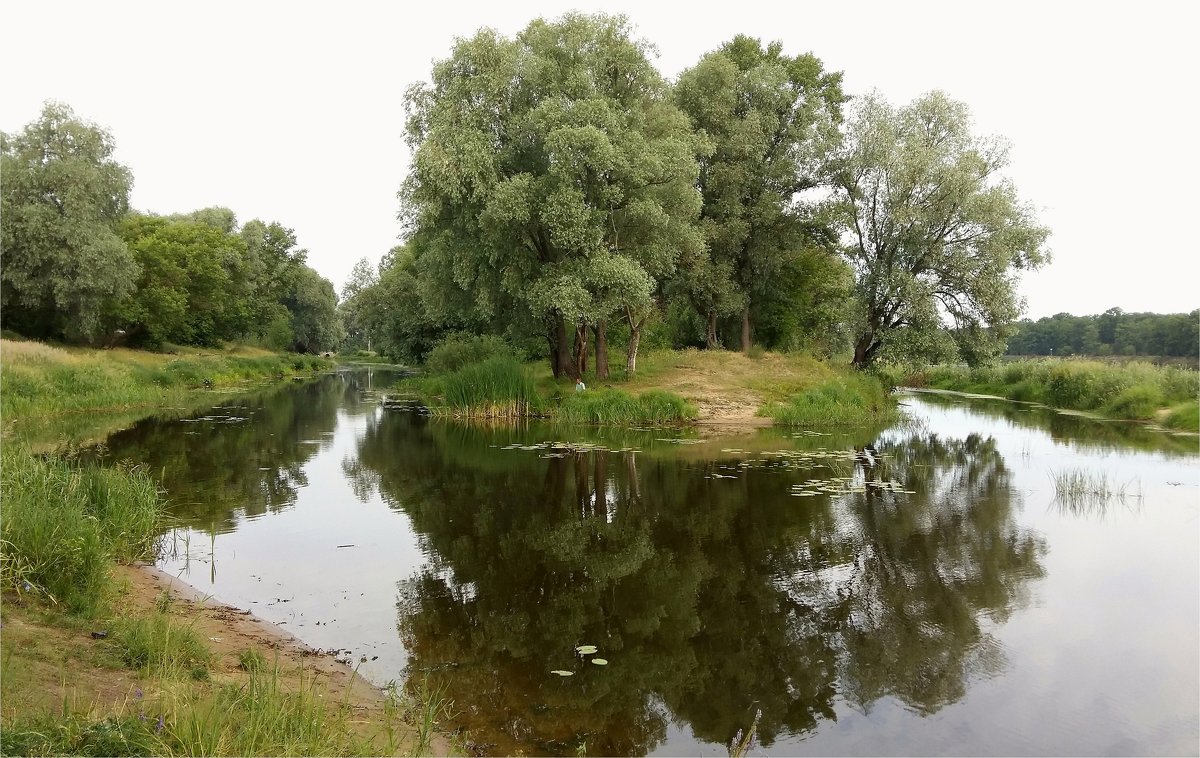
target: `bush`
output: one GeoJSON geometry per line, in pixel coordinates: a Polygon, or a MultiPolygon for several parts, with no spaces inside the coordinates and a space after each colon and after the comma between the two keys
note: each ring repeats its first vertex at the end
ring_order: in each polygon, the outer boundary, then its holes
{"type": "Polygon", "coordinates": [[[472,336],[460,333],[455,333],[448,336],[428,353],[425,365],[428,373],[439,374],[452,372],[472,364],[480,363],[492,358],[502,358],[517,359],[516,351],[501,338],[493,335],[472,336]]]}
{"type": "Polygon", "coordinates": [[[1165,403],[1162,394],[1156,387],[1144,385],[1135,385],[1124,390],[1104,407],[1106,414],[1118,418],[1144,420],[1153,419],[1157,410],[1165,403]]]}
{"type": "Polygon", "coordinates": [[[1193,400],[1170,409],[1171,410],[1163,423],[1169,428],[1193,432],[1200,432],[1200,402],[1193,400]]]}

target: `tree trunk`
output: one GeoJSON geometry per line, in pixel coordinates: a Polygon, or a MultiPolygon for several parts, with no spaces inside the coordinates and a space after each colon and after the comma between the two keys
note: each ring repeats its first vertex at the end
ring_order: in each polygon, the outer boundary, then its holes
{"type": "Polygon", "coordinates": [[[741,345],[741,349],[744,354],[749,354],[751,345],[751,326],[749,305],[747,304],[742,313],[741,345]]]}
{"type": "Polygon", "coordinates": [[[554,342],[552,358],[555,378],[566,376],[577,378],[575,367],[571,351],[571,346],[568,340],[565,320],[561,314],[555,314],[554,342]]]}
{"type": "Polygon", "coordinates": [[[636,361],[641,328],[644,326],[645,320],[644,318],[635,322],[630,318],[630,334],[627,351],[626,373],[627,377],[632,377],[636,370],[636,361]]]}
{"type": "Polygon", "coordinates": [[[880,346],[880,343],[874,339],[874,333],[869,331],[860,336],[856,344],[852,364],[855,368],[862,369],[869,367],[873,362],[880,346]]]}
{"type": "Polygon", "coordinates": [[[573,349],[573,360],[575,368],[575,376],[581,376],[586,373],[588,353],[588,327],[586,322],[581,321],[576,327],[575,331],[573,349]]]}
{"type": "Polygon", "coordinates": [[[715,310],[710,310],[707,315],[706,338],[706,348],[710,350],[714,350],[720,347],[717,335],[717,314],[715,310]]]}
{"type": "Polygon", "coordinates": [[[609,376],[608,347],[606,333],[606,322],[600,319],[593,327],[593,331],[595,352],[595,372],[597,380],[607,380],[609,376]]]}

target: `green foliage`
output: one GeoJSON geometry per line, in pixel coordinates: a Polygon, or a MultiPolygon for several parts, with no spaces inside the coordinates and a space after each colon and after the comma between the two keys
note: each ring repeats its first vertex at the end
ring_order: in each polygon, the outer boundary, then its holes
{"type": "Polygon", "coordinates": [[[1095,411],[1119,418],[1150,419],[1163,407],[1194,398],[1200,393],[1200,376],[1195,371],[1134,362],[1121,364],[1076,360],[1041,359],[1012,361],[997,367],[938,366],[925,369],[920,377],[908,377],[896,383],[996,395],[1016,400],[1042,403],[1060,408],[1095,411]]]}
{"type": "Polygon", "coordinates": [[[61,715],[26,716],[6,725],[0,732],[0,754],[11,756],[69,755],[74,756],[152,756],[165,754],[161,742],[155,732],[156,721],[143,715],[113,716],[95,720],[82,713],[69,713],[61,715]]]}
{"type": "Polygon", "coordinates": [[[569,14],[556,21],[535,20],[513,40],[486,29],[456,43],[450,58],[435,64],[431,84],[418,84],[408,92],[408,140],[415,153],[403,191],[404,212],[426,246],[418,258],[425,303],[439,320],[452,313],[487,322],[520,320],[548,326],[556,374],[569,370],[566,322],[588,322],[623,317],[637,326],[652,307],[655,284],[672,273],[681,257],[697,255],[704,244],[694,222],[699,209],[695,155],[704,145],[667,97],[667,84],[648,59],[649,43],[633,39],[625,18],[569,14]]]}
{"type": "Polygon", "coordinates": [[[102,335],[104,311],[133,290],[139,266],[113,227],[127,210],[131,176],[129,170],[112,159],[115,146],[111,136],[96,125],[82,121],[65,105],[47,102],[39,119],[15,135],[0,134],[0,172],[4,176],[0,197],[0,298],[5,325],[32,336],[94,340],[102,335]]]}
{"type": "Polygon", "coordinates": [[[1194,400],[1173,407],[1163,422],[1168,428],[1200,433],[1200,402],[1194,400]]]}
{"type": "Polygon", "coordinates": [[[154,677],[207,679],[214,655],[199,634],[189,625],[180,623],[170,613],[154,612],[146,616],[118,620],[115,626],[115,637],[122,659],[129,667],[142,670],[154,677]]]}
{"type": "Polygon", "coordinates": [[[63,460],[38,457],[10,443],[6,445],[0,473],[4,495],[0,537],[4,544],[4,588],[44,594],[73,613],[87,616],[101,612],[112,592],[109,565],[113,559],[128,561],[153,558],[163,509],[154,482],[141,471],[83,466],[63,460]]]}
{"type": "Polygon", "coordinates": [[[697,409],[676,394],[662,390],[651,390],[636,396],[624,391],[615,389],[589,390],[567,395],[553,413],[553,419],[566,423],[612,425],[661,424],[677,423],[696,419],[697,409]]]}
{"type": "Polygon", "coordinates": [[[343,327],[337,313],[337,299],[333,284],[309,267],[302,265],[297,268],[292,290],[283,297],[282,304],[290,311],[293,340],[292,348],[298,352],[319,352],[336,348],[343,338],[343,327]]]}
{"type": "Polygon", "coordinates": [[[429,352],[425,362],[426,369],[433,374],[439,374],[455,371],[469,364],[479,363],[491,358],[498,357],[516,358],[513,348],[499,337],[491,335],[471,335],[460,333],[451,333],[429,352]]]}
{"type": "Polygon", "coordinates": [[[1102,314],[1079,316],[1062,313],[1032,321],[1027,319],[1017,322],[1015,335],[1009,340],[1007,353],[1011,355],[1057,355],[1127,356],[1136,355],[1182,357],[1197,357],[1200,353],[1200,310],[1185,314],[1125,313],[1119,308],[1112,308],[1102,314]]]}
{"type": "Polygon", "coordinates": [[[261,673],[267,670],[267,662],[265,657],[262,652],[255,648],[247,648],[239,653],[238,657],[239,663],[239,668],[250,673],[261,673]]]}
{"type": "Polygon", "coordinates": [[[801,193],[821,185],[828,152],[837,144],[842,103],[841,74],[824,72],[820,61],[810,54],[786,56],[779,41],[763,47],[760,41],[741,34],[682,74],[674,90],[675,100],[695,129],[712,141],[712,151],[702,156],[698,187],[703,198],[702,225],[708,245],[706,253],[689,259],[681,276],[694,306],[705,320],[738,313],[768,297],[767,290],[774,277],[789,266],[806,247],[832,240],[825,224],[817,220],[817,206],[797,200],[801,193]]]}
{"type": "Polygon", "coordinates": [[[852,426],[871,425],[893,420],[897,414],[895,404],[888,398],[886,390],[876,377],[865,374],[845,376],[830,380],[793,396],[784,402],[770,403],[760,410],[760,414],[771,417],[777,424],[785,425],[824,426],[852,426]]]}
{"type": "MultiPolygon", "coordinates": [[[[985,362],[1002,350],[1019,310],[1012,271],[1037,268],[1048,258],[1043,248],[1049,230],[1038,226],[1030,210],[1019,203],[1013,185],[995,177],[1008,163],[1007,146],[998,139],[972,136],[967,106],[934,91],[897,110],[874,94],[857,102],[835,173],[841,201],[840,212],[846,235],[845,255],[855,270],[857,308],[854,364],[870,366],[897,333],[933,334],[941,330],[943,312],[955,321],[953,335],[964,358],[973,363],[985,362]]],[[[910,350],[922,348],[921,340],[909,340],[910,350]]]]}

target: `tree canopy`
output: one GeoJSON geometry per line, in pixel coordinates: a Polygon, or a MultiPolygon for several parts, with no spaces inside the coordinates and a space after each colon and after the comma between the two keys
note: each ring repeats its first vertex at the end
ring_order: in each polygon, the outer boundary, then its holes
{"type": "Polygon", "coordinates": [[[1018,201],[1014,186],[998,174],[1008,163],[1008,146],[1000,139],[973,136],[967,106],[935,91],[898,110],[873,93],[856,103],[835,171],[847,241],[843,250],[856,273],[855,366],[868,367],[892,341],[918,351],[924,339],[933,339],[945,315],[953,320],[959,349],[969,362],[983,361],[1001,352],[1021,305],[1015,291],[1014,271],[1037,268],[1049,258],[1043,247],[1049,231],[1037,224],[1031,211],[1018,201]]]}
{"type": "Polygon", "coordinates": [[[0,190],[0,237],[3,316],[6,323],[33,336],[77,339],[90,342],[101,336],[103,310],[111,302],[132,292],[139,273],[138,263],[115,229],[127,209],[132,178],[129,170],[113,158],[114,142],[108,131],[78,118],[69,106],[47,102],[39,118],[16,135],[0,134],[3,186],[0,190]]]}

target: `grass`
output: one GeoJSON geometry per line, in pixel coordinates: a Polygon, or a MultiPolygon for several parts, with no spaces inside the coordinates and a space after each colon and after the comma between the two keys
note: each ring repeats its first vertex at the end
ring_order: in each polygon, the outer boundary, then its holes
{"type": "Polygon", "coordinates": [[[870,375],[852,374],[830,380],[778,402],[769,403],[760,412],[781,425],[828,426],[853,426],[875,424],[895,420],[899,413],[878,379],[870,375]]]}
{"type": "Polygon", "coordinates": [[[1151,420],[1165,407],[1195,400],[1200,392],[1200,375],[1196,371],[1174,366],[1158,366],[1143,362],[1117,363],[1081,360],[1039,359],[1010,361],[991,367],[938,366],[896,375],[895,383],[995,395],[1015,400],[1041,403],[1058,408],[1096,412],[1116,418],[1135,420],[1151,420]]]}
{"type": "Polygon", "coordinates": [[[1193,432],[1200,432],[1200,402],[1193,400],[1188,402],[1180,404],[1169,409],[1162,424],[1168,428],[1193,432]]]}
{"type": "Polygon", "coordinates": [[[6,445],[0,472],[0,488],[3,492],[3,518],[0,524],[0,537],[3,541],[2,587],[15,592],[41,594],[76,614],[87,616],[101,612],[113,589],[108,571],[112,560],[127,562],[154,557],[164,512],[155,483],[143,472],[133,469],[107,469],[59,459],[38,457],[18,446],[6,445]]]}
{"type": "Polygon", "coordinates": [[[122,660],[131,668],[143,670],[149,675],[167,678],[182,678],[186,676],[199,680],[208,678],[213,659],[213,655],[204,641],[190,625],[182,623],[166,612],[154,612],[149,615],[119,620],[115,629],[115,636],[122,660]]]}
{"type": "Polygon", "coordinates": [[[565,423],[626,426],[645,424],[669,424],[695,420],[697,413],[696,407],[673,393],[661,390],[648,390],[637,396],[619,389],[598,389],[567,395],[553,413],[554,419],[565,423]]]}
{"type": "Polygon", "coordinates": [[[220,352],[192,350],[174,355],[121,349],[107,350],[56,347],[41,342],[0,340],[0,402],[6,422],[30,416],[113,410],[171,404],[191,390],[229,385],[256,379],[275,378],[331,367],[333,362],[316,356],[274,353],[242,347],[220,352]]]}

